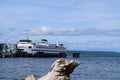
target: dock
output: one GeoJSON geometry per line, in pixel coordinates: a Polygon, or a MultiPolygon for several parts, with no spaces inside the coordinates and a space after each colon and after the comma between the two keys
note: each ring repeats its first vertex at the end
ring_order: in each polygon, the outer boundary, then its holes
{"type": "Polygon", "coordinates": [[[41,52],[35,53],[37,54],[29,54],[25,52],[19,52],[15,53],[0,53],[0,58],[39,58],[52,57],[58,57],[63,58],[64,56],[64,58],[68,55],[66,53],[52,54],[45,54],[41,52]]]}

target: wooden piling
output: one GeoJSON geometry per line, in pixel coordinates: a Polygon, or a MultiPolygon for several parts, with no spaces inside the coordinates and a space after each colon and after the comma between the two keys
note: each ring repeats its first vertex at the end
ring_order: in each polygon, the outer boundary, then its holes
{"type": "Polygon", "coordinates": [[[79,58],[80,57],[80,53],[76,52],[74,53],[73,54],[74,59],[75,58],[79,58]]]}

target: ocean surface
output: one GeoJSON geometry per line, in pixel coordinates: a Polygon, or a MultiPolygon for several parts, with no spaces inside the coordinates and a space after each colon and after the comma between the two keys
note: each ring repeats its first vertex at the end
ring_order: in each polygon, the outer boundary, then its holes
{"type": "MultiPolygon", "coordinates": [[[[73,73],[71,75],[71,80],[120,80],[120,53],[107,53],[101,52],[101,53],[96,52],[93,54],[89,52],[86,53],[82,52],[79,58],[73,58],[71,53],[69,51],[67,58],[67,59],[71,59],[80,61],[80,65],[76,68],[75,69],[73,73]]],[[[37,77],[38,78],[44,75],[48,72],[51,65],[57,58],[0,58],[0,80],[24,80],[26,76],[33,74],[35,74],[37,77]]]]}

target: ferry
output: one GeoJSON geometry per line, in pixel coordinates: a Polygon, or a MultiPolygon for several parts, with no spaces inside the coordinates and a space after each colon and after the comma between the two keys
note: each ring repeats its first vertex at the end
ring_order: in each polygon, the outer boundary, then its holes
{"type": "Polygon", "coordinates": [[[35,43],[32,42],[32,40],[26,39],[21,39],[23,40],[19,40],[19,42],[17,44],[17,51],[20,52],[24,52],[28,54],[36,55],[40,54],[38,55],[50,55],[54,56],[55,55],[62,56],[66,56],[66,47],[63,46],[63,44],[59,44],[58,40],[57,39],[56,44],[49,44],[47,39],[42,39],[41,42],[35,43]]]}

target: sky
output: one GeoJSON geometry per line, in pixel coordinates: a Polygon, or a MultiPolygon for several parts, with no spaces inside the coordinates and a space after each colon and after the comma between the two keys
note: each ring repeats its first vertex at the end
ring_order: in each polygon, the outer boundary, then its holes
{"type": "Polygon", "coordinates": [[[68,50],[73,50],[94,51],[115,51],[120,52],[120,4],[119,6],[120,0],[0,0],[0,43],[16,43],[21,39],[26,39],[27,34],[32,41],[34,42],[38,42],[42,39],[46,39],[51,43],[56,43],[57,38],[58,39],[60,43],[64,44],[68,50]]]}

